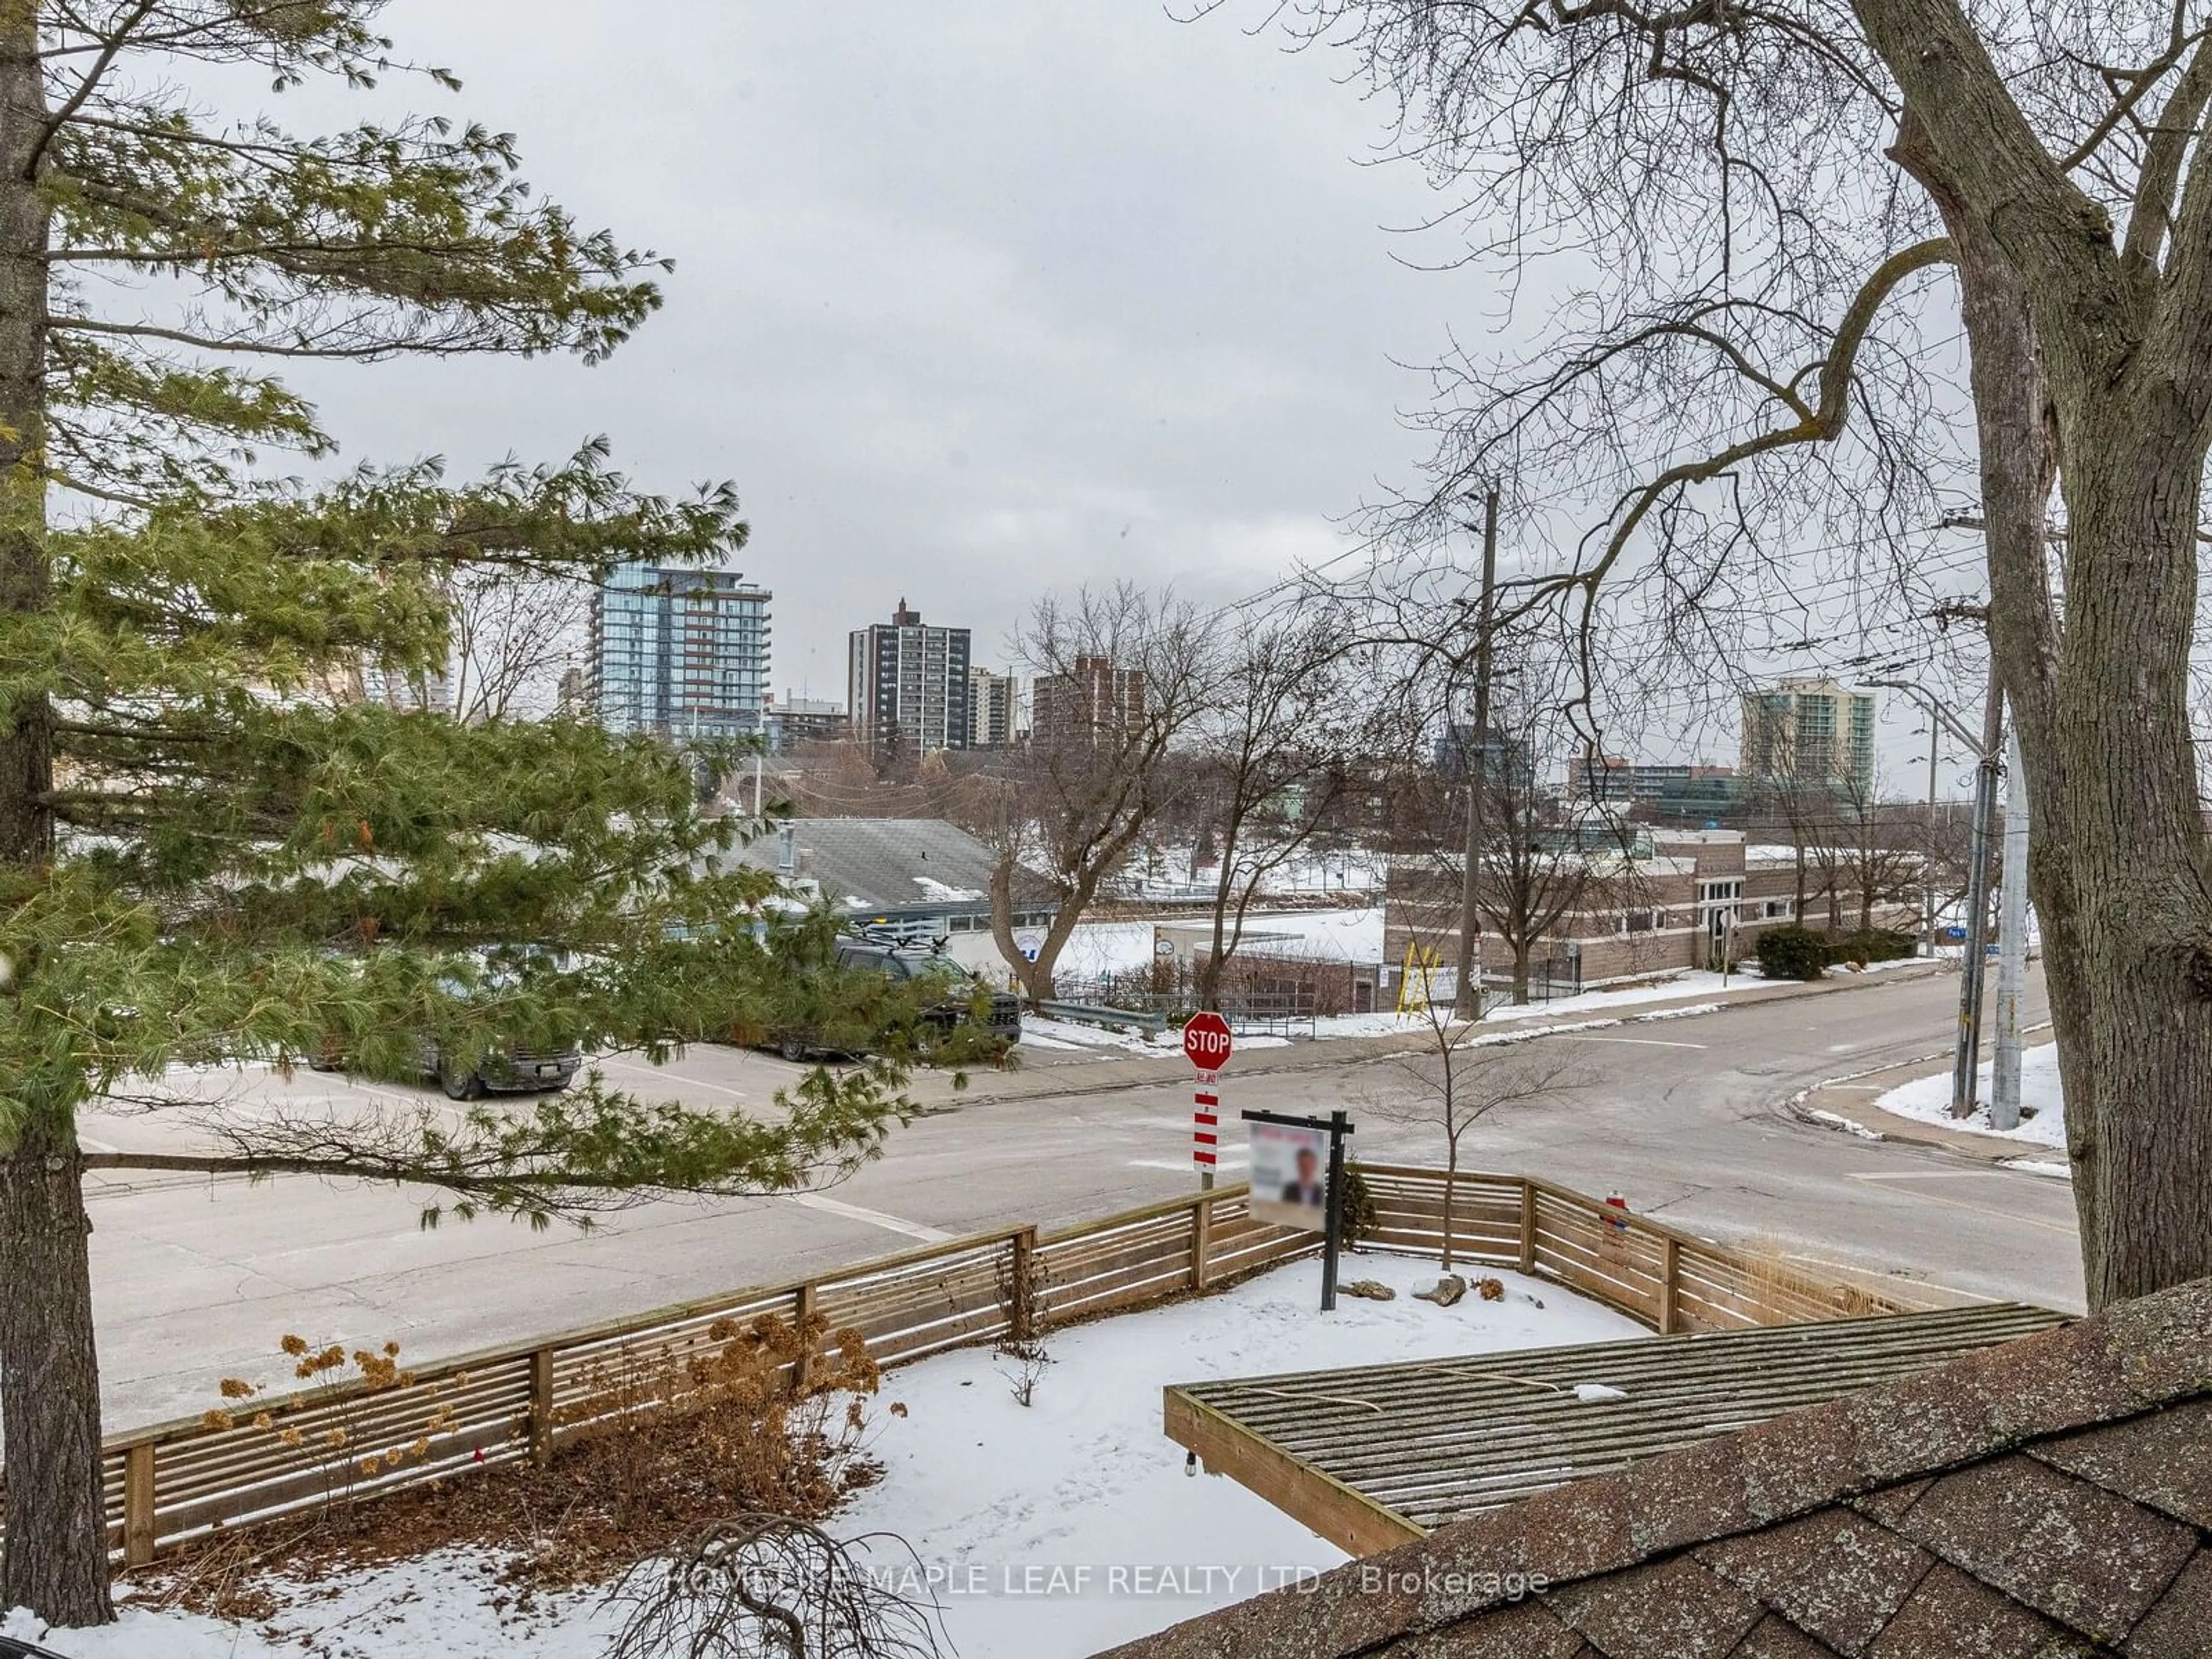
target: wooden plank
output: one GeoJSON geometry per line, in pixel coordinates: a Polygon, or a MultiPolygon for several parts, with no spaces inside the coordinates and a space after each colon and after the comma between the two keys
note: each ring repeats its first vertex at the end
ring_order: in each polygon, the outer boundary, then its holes
{"type": "Polygon", "coordinates": [[[817,1314],[818,1288],[810,1280],[799,1285],[795,1292],[794,1307],[795,1328],[800,1333],[801,1345],[795,1364],[793,1382],[795,1389],[803,1392],[810,1384],[817,1355],[818,1338],[810,1329],[817,1314]]]}
{"type": "Polygon", "coordinates": [[[528,1433],[532,1460],[542,1469],[550,1464],[553,1445],[555,1391],[555,1351],[548,1346],[533,1351],[530,1358],[528,1433]]]}
{"type": "Polygon", "coordinates": [[[156,1534],[155,1507],[157,1448],[149,1443],[131,1447],[126,1453],[123,1500],[123,1547],[126,1565],[135,1566],[148,1565],[155,1559],[156,1534]]]}
{"type": "Polygon", "coordinates": [[[1208,1471],[1224,1474],[1354,1557],[1377,1553],[1424,1536],[1422,1530],[1330,1476],[1286,1455],[1270,1443],[1240,1430],[1224,1416],[1171,1387],[1164,1391],[1164,1428],[1168,1437],[1200,1458],[1208,1471]]]}
{"type": "MultiPolygon", "coordinates": [[[[1040,1242],[1048,1244],[1065,1243],[1092,1234],[1180,1213],[1200,1202],[1198,1194],[1155,1203],[1080,1224],[1042,1234],[1040,1242]]],[[[1241,1182],[1215,1187],[1209,1198],[1219,1204],[1247,1196],[1249,1184],[1241,1182]]]]}

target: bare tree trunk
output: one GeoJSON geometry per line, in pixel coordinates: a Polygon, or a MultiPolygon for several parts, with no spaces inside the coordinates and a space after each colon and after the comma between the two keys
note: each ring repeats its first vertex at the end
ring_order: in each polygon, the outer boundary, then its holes
{"type": "Polygon", "coordinates": [[[99,1390],[88,1249],[89,1222],[82,1198],[80,1158],[70,1137],[41,1115],[0,1161],[0,1468],[6,1478],[6,1534],[0,1544],[0,1607],[24,1607],[48,1622],[75,1628],[112,1620],[101,1473],[99,1390]]]}
{"type": "Polygon", "coordinates": [[[1515,1006],[1527,1006],[1530,1000],[1531,958],[1533,952],[1533,939],[1523,935],[1514,942],[1513,982],[1512,999],[1515,1006]]]}
{"type": "Polygon", "coordinates": [[[1026,971],[1030,965],[1021,952],[1013,930],[1012,881],[1018,859],[1014,851],[1005,851],[994,861],[989,878],[990,921],[994,940],[1016,985],[1032,1000],[1036,995],[1026,971]]]}
{"type": "Polygon", "coordinates": [[[2195,510],[2203,458],[2201,440],[2131,399],[2080,395],[2065,431],[2070,567],[2063,635],[2051,601],[2043,542],[2058,437],[2023,291],[2009,264],[1966,216],[1952,213],[1972,347],[1991,578],[1991,633],[2000,677],[2019,724],[2033,817],[2029,886],[2046,939],[2045,975],[2058,1048],[2088,1304],[2093,1309],[2212,1272],[2212,904],[2185,704],[2187,656],[2193,624],[2195,510]],[[2160,584],[2134,574],[2154,568],[2172,574],[2160,584]]]}
{"type": "Polygon", "coordinates": [[[1454,1240],[1455,1182],[1457,1164],[1456,1135],[1452,1132],[1448,1117],[1447,1130],[1447,1160],[1442,1200],[1442,1246],[1440,1261],[1441,1270],[1447,1274],[1454,1271],[1454,1240]]]}
{"type": "MultiPolygon", "coordinates": [[[[2037,896],[2071,908],[2063,922],[2093,993],[2087,1019],[2086,1066],[2095,1084],[2069,1135],[2088,1246],[2087,1299],[2092,1308],[2212,1273],[2212,897],[2185,696],[2195,595],[2193,538],[2203,447],[2192,433],[2159,432],[2150,412],[2121,406],[2069,423],[2066,465],[2071,563],[2061,688],[2047,738],[2028,759],[2031,799],[2046,787],[2058,796],[2068,838],[2039,863],[2045,888],[2063,864],[2063,893],[2037,896]],[[2170,571],[2165,582],[2111,579],[2118,569],[2170,571]]],[[[2052,982],[2053,1003],[2083,988],[2063,979],[2052,982]]]]}
{"type": "Polygon", "coordinates": [[[1196,1006],[1207,1010],[1218,1010],[1220,988],[1225,967],[1224,952],[1227,933],[1226,919],[1233,892],[1233,859],[1237,836],[1233,827],[1224,839],[1219,874],[1212,914],[1211,947],[1204,961],[1199,964],[1194,983],[1196,1006]]]}
{"type": "MultiPolygon", "coordinates": [[[[2031,838],[2029,885],[2045,942],[2045,970],[2062,1080],[2087,1301],[2094,1308],[2155,1276],[2130,1266],[2137,1246],[2115,1238],[2132,1224],[2111,1201],[2117,1150],[2105,1122],[2115,1098],[2134,1101],[2136,1121],[2120,1133],[2130,1140],[2157,1129],[2148,1095],[2113,1095],[2120,1078],[2105,1073],[2096,1053],[2118,1015],[2106,994],[2118,991],[2094,963],[2087,914],[2098,874],[2078,845],[2077,788],[2057,787],[2068,776],[2093,792],[2107,757],[2090,750],[2087,773],[2073,764],[2059,720],[2068,649],[2051,593],[2045,541],[2049,499],[2059,467],[2058,424],[2026,291],[1987,228],[1963,210],[1918,122],[1908,116],[1894,154],[1924,184],[1944,216],[1957,252],[1964,319],[1971,343],[1990,596],[1990,642],[1997,675],[2017,722],[2030,783],[2031,838]]],[[[2183,1228],[2202,1242],[2212,1224],[2201,1214],[2183,1228]]],[[[2204,1137],[2199,1071],[2197,1138],[2204,1137]]],[[[2204,1168],[2176,1159],[2171,1171],[2204,1168]]],[[[2066,625],[2088,621],[2081,605],[2066,625]]],[[[2193,775],[2184,793],[2193,808],[2193,775]]]]}

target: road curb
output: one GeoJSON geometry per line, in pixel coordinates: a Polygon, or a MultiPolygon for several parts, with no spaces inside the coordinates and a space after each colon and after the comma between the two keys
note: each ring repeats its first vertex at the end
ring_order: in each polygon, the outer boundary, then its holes
{"type": "MultiPolygon", "coordinates": [[[[1949,971],[1948,963],[1936,962],[1807,984],[1785,984],[1729,994],[1723,1000],[1710,993],[1625,1006],[1618,1013],[1592,1008],[1547,1023],[1536,1019],[1504,1024],[1485,1037],[1503,1046],[1563,1033],[1678,1017],[1681,1009],[1711,1004],[1711,1013],[1719,1015],[1783,1001],[1853,992],[1886,984],[1913,981],[1949,971]]],[[[963,1091],[921,1108],[931,1116],[986,1104],[1081,1097],[1171,1083],[1188,1074],[1181,1054],[1163,1053],[1030,1068],[1008,1076],[1038,1079],[1045,1086],[963,1091]],[[1044,1082],[1056,1073],[1089,1073],[1090,1078],[1061,1085],[1044,1082]],[[1110,1067],[1117,1076],[1097,1075],[1110,1067]]],[[[1237,1076],[1278,1075],[1364,1063],[1425,1051],[1435,1040],[1425,1030],[1293,1043],[1290,1048],[1257,1051],[1298,1058],[1237,1063],[1237,1076]]]]}
{"type": "MultiPolygon", "coordinates": [[[[1950,1060],[1954,1051],[1948,1048],[1827,1079],[1790,1097],[1784,1105],[1796,1119],[1822,1131],[1942,1151],[1994,1165],[2033,1159],[2039,1152],[2063,1159],[2064,1149],[2049,1148],[1961,1128],[1954,1129],[1885,1112],[1863,1097],[1869,1091],[1867,1079],[1903,1084],[1936,1074],[1929,1069],[1933,1062],[1950,1060]]],[[[2047,1021],[2028,1029],[2039,1031],[2051,1029],[2047,1021]]]]}

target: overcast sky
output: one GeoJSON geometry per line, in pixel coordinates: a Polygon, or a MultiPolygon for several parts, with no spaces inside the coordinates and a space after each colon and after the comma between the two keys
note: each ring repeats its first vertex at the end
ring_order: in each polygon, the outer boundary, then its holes
{"type": "MultiPolygon", "coordinates": [[[[605,366],[557,361],[313,366],[293,379],[319,399],[350,462],[443,454],[463,473],[508,453],[547,459],[605,433],[623,467],[652,489],[733,479],[753,529],[742,568],[773,590],[775,689],[842,700],[846,634],[908,600],[931,622],[971,627],[978,662],[1003,665],[1012,626],[1041,592],[1128,575],[1213,603],[1245,595],[1352,545],[1340,522],[1384,482],[1410,481],[1425,444],[1399,422],[1450,331],[1474,341],[1498,320],[1498,299],[1479,275],[1409,269],[1449,257],[1449,244],[1397,233],[1437,206],[1413,168],[1375,161],[1387,112],[1362,100],[1343,55],[1286,52],[1257,0],[1187,23],[1148,0],[942,0],[802,5],[786,0],[397,0],[383,20],[404,54],[459,71],[459,95],[403,79],[368,100],[323,89],[274,101],[278,114],[310,127],[389,112],[395,100],[516,132],[532,180],[590,224],[676,258],[665,310],[605,366]]],[[[1646,744],[1664,757],[1735,759],[1730,698],[1717,714],[1646,744]]],[[[1926,749],[1909,709],[1885,710],[1885,762],[1899,778],[1926,749]]]]}
{"type": "Polygon", "coordinates": [[[1416,173],[1370,165],[1378,113],[1330,77],[1347,65],[1244,33],[1259,5],[1184,24],[1145,0],[932,0],[928,5],[688,0],[400,0],[384,20],[404,51],[457,68],[467,85],[454,99],[417,83],[408,96],[518,133],[532,179],[581,217],[677,258],[665,310],[611,362],[391,365],[316,374],[312,386],[353,459],[440,453],[468,467],[508,452],[544,458],[604,431],[626,467],[654,488],[733,478],[753,528],[744,569],[775,591],[775,684],[842,697],[846,634],[908,599],[930,621],[973,628],[978,661],[1001,662],[1012,624],[1042,589],[1130,574],[1210,599],[1237,597],[1345,545],[1336,524],[1382,476],[1403,479],[1421,446],[1395,418],[1420,383],[1391,360],[1423,360],[1486,306],[1467,277],[1409,271],[1391,256],[1415,251],[1386,231],[1430,205],[1416,173]]]}

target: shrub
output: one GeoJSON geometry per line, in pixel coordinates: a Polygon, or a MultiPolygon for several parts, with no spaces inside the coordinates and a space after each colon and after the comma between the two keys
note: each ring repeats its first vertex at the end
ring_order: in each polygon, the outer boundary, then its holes
{"type": "Polygon", "coordinates": [[[1832,939],[1827,942],[1828,959],[1831,963],[1850,962],[1864,963],[1903,959],[1915,955],[1917,943],[1911,934],[1891,929],[1871,929],[1832,939]]]}
{"type": "Polygon", "coordinates": [[[1356,1249],[1361,1239],[1374,1236],[1379,1226],[1378,1212],[1371,1194],[1357,1167],[1347,1164],[1344,1170],[1338,1242],[1340,1249],[1356,1249]]]}
{"type": "Polygon", "coordinates": [[[1793,979],[1808,981],[1820,979],[1830,960],[1828,942],[1805,927],[1793,923],[1765,930],[1758,937],[1756,952],[1763,976],[1773,980],[1793,979]]]}

